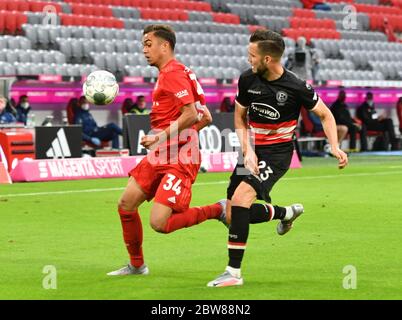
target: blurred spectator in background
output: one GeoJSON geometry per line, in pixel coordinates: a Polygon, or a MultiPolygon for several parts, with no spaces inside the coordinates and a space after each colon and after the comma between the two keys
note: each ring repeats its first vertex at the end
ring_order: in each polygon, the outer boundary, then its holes
{"type": "Polygon", "coordinates": [[[400,97],[397,102],[396,109],[397,115],[399,122],[399,130],[402,135],[402,97],[400,97]]]}
{"type": "Polygon", "coordinates": [[[398,141],[396,138],[394,127],[393,120],[389,118],[387,118],[383,115],[379,115],[375,109],[372,92],[367,92],[365,101],[357,110],[356,116],[366,125],[367,130],[380,131],[388,135],[389,141],[391,144],[391,150],[398,150],[398,141]]]}
{"type": "Polygon", "coordinates": [[[78,103],[78,99],[76,98],[71,98],[68,103],[67,106],[67,120],[69,125],[75,124],[74,123],[74,119],[75,115],[80,108],[78,103]]]}
{"type": "Polygon", "coordinates": [[[123,115],[124,115],[131,112],[132,107],[134,104],[133,100],[131,99],[133,98],[126,98],[123,102],[121,109],[123,115]]]}
{"type": "Polygon", "coordinates": [[[312,71],[311,73],[312,65],[311,54],[309,50],[306,45],[307,42],[305,37],[301,36],[297,38],[293,61],[292,72],[296,73],[299,77],[304,79],[311,80],[312,78],[312,71]]]}
{"type": "Polygon", "coordinates": [[[141,96],[138,96],[135,104],[133,104],[133,105],[130,112],[132,113],[139,114],[149,114],[149,110],[146,107],[146,101],[144,96],[143,95],[139,95],[141,96]]]}
{"type": "Polygon", "coordinates": [[[318,82],[317,74],[318,75],[320,60],[319,54],[317,50],[318,49],[312,49],[310,50],[311,58],[311,68],[312,78],[315,84],[316,83],[318,82]]]}
{"type": "Polygon", "coordinates": [[[309,9],[314,9],[319,10],[330,11],[331,9],[332,8],[321,0],[301,0],[301,1],[303,4],[304,8],[309,9]]]}
{"type": "Polygon", "coordinates": [[[122,129],[115,124],[114,123],[110,123],[104,126],[99,127],[96,122],[89,110],[90,106],[85,96],[81,96],[78,103],[79,109],[75,115],[74,123],[82,126],[83,136],[83,140],[87,142],[91,143],[98,147],[102,147],[102,141],[112,141],[112,146],[115,150],[119,148],[119,135],[122,135],[122,129]]]}
{"type": "Polygon", "coordinates": [[[123,103],[122,107],[122,111],[123,115],[127,113],[142,114],[149,114],[149,110],[146,107],[146,105],[145,96],[141,95],[137,97],[136,103],[135,104],[131,98],[126,98],[123,103]]]}
{"type": "Polygon", "coordinates": [[[19,101],[16,107],[17,115],[17,121],[25,124],[26,126],[27,122],[28,114],[31,109],[29,102],[28,96],[26,95],[22,95],[21,97],[20,95],[19,101]]]}
{"type": "Polygon", "coordinates": [[[7,100],[4,96],[0,96],[0,124],[5,124],[16,123],[17,121],[16,116],[16,112],[15,110],[7,100]]]}
{"type": "Polygon", "coordinates": [[[13,98],[11,98],[10,101],[11,106],[15,108],[16,108],[17,105],[15,99],[13,98]]]}
{"type": "Polygon", "coordinates": [[[224,98],[221,103],[220,108],[220,112],[234,112],[234,105],[231,101],[231,98],[229,97],[224,97],[224,98]]]}
{"type": "Polygon", "coordinates": [[[360,132],[361,151],[367,151],[367,134],[365,125],[352,118],[347,104],[345,103],[346,99],[346,92],[343,90],[341,90],[336,101],[332,104],[331,109],[335,119],[337,125],[343,125],[347,127],[350,137],[350,141],[349,146],[350,151],[356,151],[356,136],[357,132],[360,132]]]}

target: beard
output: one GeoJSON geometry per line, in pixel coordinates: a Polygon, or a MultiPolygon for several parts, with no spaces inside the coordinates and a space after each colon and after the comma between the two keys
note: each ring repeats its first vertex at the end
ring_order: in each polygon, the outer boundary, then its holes
{"type": "Polygon", "coordinates": [[[266,77],[269,73],[269,72],[268,68],[261,63],[261,64],[256,67],[255,69],[255,73],[260,76],[262,77],[266,77]]]}

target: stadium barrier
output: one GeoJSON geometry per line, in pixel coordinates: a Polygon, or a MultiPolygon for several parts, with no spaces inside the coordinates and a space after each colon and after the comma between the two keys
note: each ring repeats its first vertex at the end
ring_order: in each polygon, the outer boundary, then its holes
{"type": "MultiPolygon", "coordinates": [[[[128,157],[78,158],[46,160],[38,160],[26,159],[18,162],[16,166],[11,172],[11,178],[13,182],[37,182],[87,179],[127,177],[130,170],[132,169],[142,160],[144,156],[130,156],[128,157]]],[[[237,162],[237,152],[217,153],[213,154],[204,152],[202,155],[202,165],[210,172],[230,172],[234,170],[237,162]]],[[[296,153],[294,153],[291,164],[291,168],[300,168],[301,164],[296,153]]]]}

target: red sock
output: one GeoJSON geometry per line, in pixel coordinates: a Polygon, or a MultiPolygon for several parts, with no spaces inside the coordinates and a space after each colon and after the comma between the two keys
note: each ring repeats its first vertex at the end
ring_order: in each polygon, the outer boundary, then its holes
{"type": "Polygon", "coordinates": [[[175,231],[179,229],[186,228],[203,222],[208,219],[217,219],[220,215],[222,211],[222,206],[219,204],[208,205],[210,206],[189,208],[187,211],[172,214],[168,220],[164,230],[165,233],[170,233],[175,231]]]}
{"type": "Polygon", "coordinates": [[[142,249],[143,235],[142,225],[138,210],[133,211],[131,212],[125,211],[119,207],[118,211],[120,216],[123,230],[123,237],[130,257],[130,261],[131,265],[135,267],[139,267],[143,265],[144,261],[142,249]]]}

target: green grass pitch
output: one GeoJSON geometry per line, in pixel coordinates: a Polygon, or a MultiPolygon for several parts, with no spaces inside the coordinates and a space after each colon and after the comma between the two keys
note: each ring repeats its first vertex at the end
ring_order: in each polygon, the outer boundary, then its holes
{"type": "MultiPolygon", "coordinates": [[[[144,247],[145,259],[152,273],[148,276],[107,277],[106,273],[124,265],[128,259],[122,239],[120,223],[115,205],[128,179],[113,179],[0,185],[0,299],[202,299],[402,299],[402,166],[401,157],[351,157],[349,167],[342,171],[337,169],[335,160],[331,158],[305,158],[302,169],[292,170],[275,186],[272,195],[275,204],[285,205],[300,201],[305,207],[305,214],[296,222],[293,231],[282,237],[276,234],[276,221],[252,226],[242,269],[245,284],[241,287],[223,288],[207,288],[206,283],[222,272],[227,262],[227,231],[221,223],[211,221],[167,235],[155,233],[149,226],[149,203],[144,204],[140,211],[144,227],[144,247]],[[45,276],[43,270],[46,265],[55,266],[57,273],[57,289],[44,289],[42,283],[45,276]],[[351,274],[343,270],[346,266],[353,266],[356,271],[356,289],[345,289],[343,285],[351,274]]],[[[210,204],[224,197],[229,173],[208,174],[200,174],[193,189],[192,205],[210,204]]]]}

